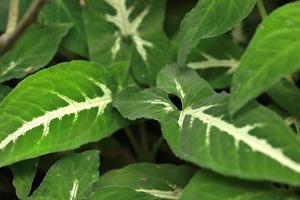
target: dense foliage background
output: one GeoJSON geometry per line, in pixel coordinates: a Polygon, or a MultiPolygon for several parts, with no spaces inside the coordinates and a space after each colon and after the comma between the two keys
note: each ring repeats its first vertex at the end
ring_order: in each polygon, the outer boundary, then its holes
{"type": "MultiPolygon", "coordinates": [[[[45,4],[38,16],[37,20],[16,40],[13,47],[9,49],[0,57],[1,87],[0,99],[3,99],[9,91],[16,87],[20,82],[38,71],[60,63],[76,60],[92,60],[99,63],[109,65],[108,56],[106,52],[110,51],[109,35],[104,28],[94,26],[97,6],[91,6],[82,11],[83,7],[77,6],[71,7],[74,2],[69,1],[64,8],[75,16],[82,16],[89,26],[84,27],[89,39],[80,36],[82,26],[75,21],[61,20],[56,14],[54,1],[65,2],[61,0],[54,0],[45,4]],[[10,66],[15,64],[13,73],[5,72],[10,66]],[[101,45],[108,48],[100,48],[101,45]]],[[[193,162],[187,162],[179,158],[174,154],[161,134],[161,124],[165,127],[171,125],[162,123],[163,120],[148,120],[146,116],[136,116],[123,108],[131,107],[121,100],[116,102],[119,111],[129,119],[143,118],[131,122],[121,119],[110,127],[116,131],[111,137],[107,137],[97,142],[89,143],[75,149],[48,154],[41,156],[37,159],[29,160],[30,163],[24,166],[22,163],[0,168],[0,199],[18,199],[16,191],[13,185],[13,172],[30,181],[29,174],[33,167],[37,169],[33,181],[32,187],[28,186],[31,193],[40,185],[50,167],[59,159],[73,152],[83,152],[89,150],[101,150],[100,176],[109,170],[121,168],[133,163],[164,163],[189,166],[191,170],[183,169],[177,173],[169,170],[166,165],[165,174],[169,173],[170,177],[180,173],[185,179],[181,183],[184,187],[192,175],[192,170],[196,171],[202,163],[196,159],[185,159],[193,162]],[[120,122],[123,126],[115,125],[120,122]]],[[[208,69],[200,65],[193,64],[200,60],[223,59],[229,62],[229,67],[234,68],[248,46],[258,26],[263,20],[260,11],[255,7],[246,19],[232,30],[212,39],[205,39],[188,55],[189,68],[195,68],[198,74],[207,81],[216,92],[230,92],[231,86],[232,73],[227,73],[229,68],[218,68],[212,67],[208,69]]],[[[186,13],[196,6],[197,0],[167,0],[164,20],[153,17],[148,23],[143,38],[155,38],[160,46],[161,52],[151,54],[162,65],[175,64],[180,43],[178,37],[180,25],[186,13]],[[155,20],[163,22],[163,30],[167,35],[160,34],[155,20]],[[161,57],[170,57],[167,64],[161,57]]],[[[241,94],[231,106],[233,111],[238,110],[245,105],[238,105],[241,99],[245,99],[245,103],[256,97],[258,102],[269,108],[282,117],[299,138],[299,95],[294,93],[300,85],[299,74],[294,73],[283,80],[270,90],[258,91],[255,95],[248,98],[247,93],[241,94]],[[289,95],[293,95],[293,98],[285,98],[289,95]]],[[[267,175],[263,178],[251,178],[251,172],[247,179],[258,179],[258,182],[241,182],[251,189],[253,184],[257,186],[254,191],[258,188],[263,188],[267,185],[275,191],[271,194],[278,192],[278,196],[266,196],[266,199],[298,199],[299,176],[287,183],[286,177],[270,180],[267,175]]],[[[195,175],[192,181],[197,181],[198,178],[211,184],[211,191],[218,190],[227,191],[217,180],[225,183],[235,182],[207,171],[207,177],[202,174],[195,175]]],[[[155,75],[160,69],[145,78],[139,68],[131,67],[136,80],[127,77],[128,82],[135,81],[139,83],[140,88],[145,89],[151,86],[157,86],[155,75]]],[[[9,7],[9,0],[0,0],[0,31],[5,32],[9,7]]],[[[271,0],[264,0],[265,6],[268,13],[278,8],[295,1],[271,0]]],[[[97,74],[109,83],[122,82],[108,73],[114,70],[109,68],[105,72],[97,74]]],[[[170,101],[181,111],[188,102],[181,102],[178,96],[168,95],[170,101]]],[[[30,4],[31,0],[21,0],[19,13],[20,19],[30,4]]],[[[73,70],[79,73],[71,79],[81,81],[79,64],[77,69],[67,69],[62,74],[67,78],[71,78],[67,75],[73,70]]],[[[160,73],[161,84],[171,90],[164,82],[173,71],[171,70],[160,73]]],[[[22,85],[23,89],[31,92],[30,87],[35,86],[36,82],[32,80],[22,85]]],[[[23,104],[15,107],[15,116],[21,110],[26,108],[30,104],[23,104]]],[[[99,185],[107,183],[113,179],[116,174],[109,174],[99,185]]],[[[115,74],[123,72],[122,63],[116,63],[115,74]]],[[[145,96],[150,98],[152,94],[145,92],[140,95],[136,100],[145,96]]],[[[141,63],[138,52],[131,57],[141,63]]],[[[227,175],[225,171],[216,167],[218,172],[227,175]]],[[[64,82],[63,77],[58,80],[67,85],[72,83],[64,82]]],[[[227,190],[234,192],[233,186],[228,186],[227,190]]],[[[7,152],[2,158],[9,157],[11,152],[7,152]]],[[[126,58],[128,51],[124,51],[122,57],[126,58]]],[[[82,157],[95,156],[95,154],[86,155],[82,154],[82,157]]],[[[45,78],[53,79],[53,77],[44,74],[45,78]]],[[[135,91],[128,91],[124,98],[135,91]]],[[[194,74],[186,76],[193,80],[194,74]]],[[[140,108],[134,108],[143,112],[142,104],[140,108]]],[[[85,167],[75,163],[79,169],[85,167]]],[[[247,60],[264,58],[251,57],[247,60]]],[[[84,162],[79,155],[78,162],[84,162]]],[[[128,40],[123,44],[127,49],[128,40]]],[[[148,64],[156,67],[156,62],[148,64]]],[[[237,176],[237,175],[227,171],[229,175],[237,176]]],[[[202,87],[200,79],[197,86],[202,87]]],[[[267,115],[260,118],[263,120],[269,116],[267,115]]],[[[37,92],[43,96],[43,90],[37,92]]],[[[280,127],[275,130],[287,130],[280,127]]],[[[193,130],[189,130],[187,134],[192,134],[193,130]]],[[[227,147],[220,147],[225,152],[227,147]]],[[[257,196],[251,199],[262,199],[257,196]]],[[[299,64],[299,60],[295,60],[295,64],[299,64]]],[[[270,72],[270,76],[278,76],[270,72]]],[[[290,148],[298,145],[293,143],[290,148]]],[[[0,124],[6,124],[4,119],[0,124]]],[[[15,98],[22,98],[15,94],[15,98]]],[[[53,70],[52,74],[59,73],[53,70]]],[[[110,117],[116,116],[113,112],[110,117]]],[[[203,168],[212,168],[211,165],[203,168]]],[[[278,166],[274,164],[275,171],[278,166]]],[[[190,140],[188,144],[194,144],[190,140]]],[[[83,89],[89,91],[88,87],[83,89]]],[[[136,170],[134,165],[132,171],[136,170]]],[[[25,98],[29,98],[30,93],[25,98]]],[[[281,173],[280,168],[277,173],[281,173]]],[[[97,168],[96,164],[92,167],[97,168]]]]}

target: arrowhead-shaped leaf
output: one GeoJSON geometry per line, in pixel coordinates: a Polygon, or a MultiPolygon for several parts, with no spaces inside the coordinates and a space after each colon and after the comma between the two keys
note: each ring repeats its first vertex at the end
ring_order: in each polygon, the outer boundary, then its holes
{"type": "Polygon", "coordinates": [[[121,92],[115,102],[116,106],[123,115],[131,120],[144,117],[158,120],[161,124],[164,136],[174,152],[178,156],[186,160],[206,168],[210,168],[220,173],[227,175],[250,179],[261,180],[267,180],[283,182],[295,185],[300,185],[300,141],[278,116],[266,108],[254,103],[237,114],[234,119],[230,119],[228,108],[228,95],[224,94],[215,94],[205,81],[192,71],[178,71],[174,68],[165,68],[158,76],[158,81],[157,85],[160,89],[150,89],[143,91],[133,91],[137,89],[129,89],[121,92]],[[167,97],[168,94],[175,94],[180,98],[183,106],[181,111],[174,106],[167,97]]]}
{"type": "MultiPolygon", "coordinates": [[[[110,190],[115,192],[116,197],[122,194],[122,193],[125,188],[131,190],[131,194],[138,193],[151,195],[153,199],[178,199],[181,195],[183,189],[190,179],[195,172],[187,167],[183,166],[176,166],[164,164],[165,165],[145,164],[134,164],[126,167],[122,169],[109,171],[104,176],[100,177],[94,188],[97,192],[97,196],[101,197],[106,195],[106,188],[115,188],[110,190]],[[118,191],[121,187],[123,190],[118,191]]],[[[126,199],[130,200],[128,195],[126,199]]]]}
{"type": "Polygon", "coordinates": [[[299,50],[300,52],[300,40],[299,36],[300,32],[300,11],[300,2],[296,2],[284,6],[276,10],[268,17],[262,23],[257,30],[255,35],[244,54],[233,78],[232,85],[232,92],[230,104],[230,109],[232,114],[241,108],[252,99],[256,97],[277,83],[282,78],[298,70],[300,67],[299,50]]]}
{"type": "Polygon", "coordinates": [[[59,160],[50,168],[41,184],[28,199],[29,200],[70,200],[79,200],[88,199],[89,196],[92,190],[93,183],[94,183],[98,180],[99,172],[99,151],[87,151],[82,153],[68,155],[59,160]]]}
{"type": "Polygon", "coordinates": [[[27,29],[24,33],[13,46],[13,47],[0,58],[0,83],[13,78],[21,78],[31,73],[36,71],[41,68],[46,66],[51,60],[53,58],[57,51],[62,38],[65,36],[70,28],[70,24],[59,24],[55,25],[33,25],[27,29]]]}
{"type": "Polygon", "coordinates": [[[191,180],[184,190],[180,200],[221,200],[219,199],[226,200],[275,200],[299,200],[296,194],[290,193],[292,192],[277,191],[268,184],[262,183],[242,181],[237,179],[227,178],[205,170],[200,170],[191,180]]]}
{"type": "Polygon", "coordinates": [[[163,30],[163,22],[164,16],[165,0],[147,0],[143,1],[137,0],[132,1],[124,0],[105,0],[101,1],[95,0],[88,0],[84,7],[84,20],[87,37],[90,59],[99,63],[111,63],[117,60],[129,60],[131,67],[136,79],[142,83],[154,85],[156,76],[160,69],[167,64],[171,57],[169,50],[170,46],[169,42],[163,30]]]}
{"type": "Polygon", "coordinates": [[[254,6],[257,0],[226,0],[228,1],[220,0],[200,0],[197,4],[185,17],[181,25],[179,37],[180,37],[180,45],[178,57],[178,61],[179,65],[184,65],[191,50],[198,45],[199,41],[202,39],[214,37],[222,34],[228,31],[243,20],[250,12],[254,6]]]}
{"type": "Polygon", "coordinates": [[[121,117],[110,105],[115,94],[122,86],[123,82],[127,75],[128,67],[127,63],[119,63],[109,67],[104,67],[94,63],[77,61],[79,62],[64,63],[39,72],[22,81],[5,99],[0,106],[0,121],[6,123],[0,123],[0,166],[4,166],[18,161],[39,156],[52,152],[67,150],[76,148],[83,144],[101,139],[111,134],[125,124],[121,117]]]}

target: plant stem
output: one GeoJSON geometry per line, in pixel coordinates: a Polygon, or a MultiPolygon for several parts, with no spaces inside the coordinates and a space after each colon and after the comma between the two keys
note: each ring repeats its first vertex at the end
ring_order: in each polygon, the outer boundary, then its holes
{"type": "Polygon", "coordinates": [[[32,23],[36,18],[40,10],[46,2],[46,0],[33,0],[30,6],[20,21],[16,26],[12,32],[6,32],[0,36],[0,56],[4,54],[12,45],[26,29],[28,26],[32,24],[32,23]]]}
{"type": "Polygon", "coordinates": [[[8,33],[13,32],[15,29],[17,25],[18,18],[19,12],[19,0],[10,0],[10,4],[9,8],[8,19],[6,27],[6,31],[4,32],[8,33]]]}
{"type": "Polygon", "coordinates": [[[161,135],[159,138],[154,144],[152,148],[152,153],[153,157],[155,157],[161,147],[162,143],[163,144],[164,139],[161,135]]]}
{"type": "Polygon", "coordinates": [[[141,136],[141,146],[143,151],[146,152],[148,151],[148,138],[146,129],[145,124],[146,123],[140,123],[139,127],[141,136]]]}
{"type": "Polygon", "coordinates": [[[260,15],[263,21],[265,18],[266,18],[268,14],[267,13],[265,6],[263,2],[263,0],[257,0],[257,7],[259,11],[260,15]]]}
{"type": "Polygon", "coordinates": [[[124,130],[130,142],[130,143],[132,146],[136,155],[137,155],[138,159],[140,159],[141,155],[140,149],[137,141],[132,132],[130,128],[126,127],[125,126],[124,130]]]}

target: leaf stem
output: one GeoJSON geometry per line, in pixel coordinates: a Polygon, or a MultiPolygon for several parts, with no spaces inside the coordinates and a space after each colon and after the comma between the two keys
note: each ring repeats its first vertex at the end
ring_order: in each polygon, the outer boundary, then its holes
{"type": "Polygon", "coordinates": [[[148,138],[147,134],[146,127],[145,123],[140,123],[139,127],[141,136],[141,146],[144,152],[147,152],[148,150],[148,138]]]}
{"type": "Polygon", "coordinates": [[[163,136],[160,136],[154,144],[153,145],[152,150],[151,154],[152,152],[153,157],[155,157],[162,145],[164,140],[163,136]]]}
{"type": "Polygon", "coordinates": [[[263,21],[267,16],[268,15],[265,7],[265,6],[263,2],[263,0],[257,0],[257,7],[260,15],[263,21]]]}
{"type": "Polygon", "coordinates": [[[140,159],[141,155],[140,149],[137,141],[132,132],[130,128],[126,127],[125,126],[124,130],[130,142],[130,143],[132,146],[136,155],[137,155],[138,159],[140,159]]]}
{"type": "Polygon", "coordinates": [[[15,29],[17,25],[19,12],[19,0],[10,0],[9,11],[8,15],[8,19],[6,27],[6,31],[4,32],[8,33],[13,32],[15,29]]]}

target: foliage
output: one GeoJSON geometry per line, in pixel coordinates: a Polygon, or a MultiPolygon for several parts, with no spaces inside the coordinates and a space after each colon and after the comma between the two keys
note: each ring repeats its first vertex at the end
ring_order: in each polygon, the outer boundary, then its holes
{"type": "MultiPolygon", "coordinates": [[[[201,0],[197,1],[135,0],[81,0],[75,1],[51,0],[42,7],[37,17],[0,58],[0,198],[6,199],[37,200],[41,199],[76,200],[130,200],[135,199],[204,200],[232,199],[251,200],[258,199],[275,200],[300,199],[300,121],[300,92],[299,88],[300,46],[300,1],[282,3],[250,0],[201,0]],[[266,7],[270,14],[266,17],[266,7]]],[[[4,33],[0,39],[7,37],[6,25],[11,13],[7,0],[0,3],[0,31],[4,33]]],[[[26,16],[31,0],[20,2],[18,17],[26,16]]]]}

